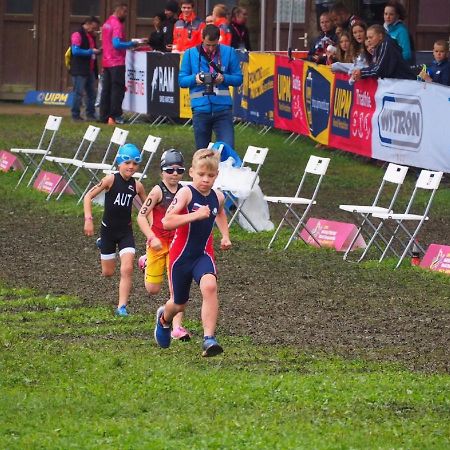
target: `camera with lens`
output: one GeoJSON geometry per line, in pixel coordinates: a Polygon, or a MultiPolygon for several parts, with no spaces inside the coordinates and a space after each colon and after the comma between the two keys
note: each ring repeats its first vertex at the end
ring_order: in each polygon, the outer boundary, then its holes
{"type": "Polygon", "coordinates": [[[218,74],[214,72],[212,73],[208,73],[203,72],[199,73],[199,80],[203,83],[203,84],[205,88],[203,95],[216,95],[214,91],[214,82],[218,75],[218,74]]]}

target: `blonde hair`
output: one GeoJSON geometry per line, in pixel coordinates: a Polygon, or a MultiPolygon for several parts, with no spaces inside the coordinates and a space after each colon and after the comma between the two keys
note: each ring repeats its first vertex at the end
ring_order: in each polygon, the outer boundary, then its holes
{"type": "Polygon", "coordinates": [[[202,166],[206,167],[207,170],[216,171],[218,170],[220,156],[219,152],[209,149],[199,149],[194,153],[192,163],[192,168],[197,168],[202,166]]]}
{"type": "Polygon", "coordinates": [[[434,42],[434,45],[438,46],[443,47],[445,52],[448,52],[449,50],[449,43],[446,41],[442,39],[441,39],[434,42]]]}
{"type": "Polygon", "coordinates": [[[228,9],[226,5],[224,4],[218,4],[214,6],[213,11],[213,16],[221,18],[223,17],[227,17],[228,15],[228,9]]]}

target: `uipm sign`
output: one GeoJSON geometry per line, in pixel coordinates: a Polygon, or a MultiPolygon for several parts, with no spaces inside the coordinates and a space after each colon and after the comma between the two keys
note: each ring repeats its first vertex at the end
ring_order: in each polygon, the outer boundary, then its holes
{"type": "Polygon", "coordinates": [[[423,115],[422,108],[419,97],[403,95],[404,94],[389,94],[384,95],[382,102],[382,109],[378,117],[378,124],[380,140],[383,145],[389,147],[412,151],[418,151],[421,143],[423,130],[423,115]]]}

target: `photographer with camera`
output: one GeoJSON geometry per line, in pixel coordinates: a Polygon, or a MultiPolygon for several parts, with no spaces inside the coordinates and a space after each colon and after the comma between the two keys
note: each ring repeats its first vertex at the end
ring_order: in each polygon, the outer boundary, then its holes
{"type": "Polygon", "coordinates": [[[196,149],[206,148],[211,140],[213,130],[217,141],[224,141],[234,149],[234,133],[232,109],[232,98],[229,91],[229,86],[241,86],[243,79],[240,64],[234,48],[219,44],[220,32],[219,28],[214,25],[207,25],[202,32],[202,44],[189,49],[184,53],[179,74],[179,85],[183,88],[189,88],[191,105],[193,116],[193,126],[196,149]]]}

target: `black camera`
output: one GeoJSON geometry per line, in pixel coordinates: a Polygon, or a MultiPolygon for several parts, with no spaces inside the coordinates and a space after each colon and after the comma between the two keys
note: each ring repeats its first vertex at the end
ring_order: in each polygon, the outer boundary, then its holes
{"type": "Polygon", "coordinates": [[[202,72],[200,73],[199,74],[199,78],[205,87],[205,92],[204,90],[203,95],[216,95],[214,91],[214,81],[217,77],[218,74],[214,72],[212,73],[206,73],[202,72]]]}

